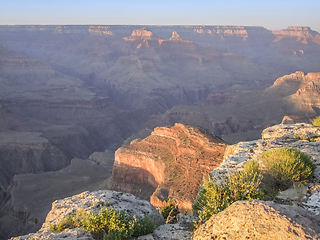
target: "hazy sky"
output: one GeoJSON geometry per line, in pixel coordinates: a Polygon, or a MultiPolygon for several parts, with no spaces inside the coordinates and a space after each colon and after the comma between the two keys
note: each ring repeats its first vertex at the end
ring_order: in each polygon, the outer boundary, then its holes
{"type": "Polygon", "coordinates": [[[196,1],[184,0],[115,0],[111,1],[107,0],[0,0],[0,24],[102,24],[111,25],[115,24],[154,25],[184,25],[188,24],[195,25],[226,25],[263,26],[273,30],[286,28],[289,26],[309,26],[314,30],[320,32],[320,0],[207,0],[200,0],[196,1]]]}

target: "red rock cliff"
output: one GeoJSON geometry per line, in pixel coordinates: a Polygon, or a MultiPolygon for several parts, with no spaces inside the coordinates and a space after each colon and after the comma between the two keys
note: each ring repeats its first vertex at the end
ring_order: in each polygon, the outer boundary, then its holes
{"type": "Polygon", "coordinates": [[[172,127],[157,127],[150,136],[140,141],[135,140],[130,145],[118,149],[115,154],[115,160],[112,177],[112,181],[109,185],[113,190],[126,191],[146,199],[150,198],[150,202],[157,207],[162,207],[165,202],[169,199],[173,199],[179,203],[179,208],[184,209],[191,209],[192,202],[195,200],[204,176],[206,177],[210,171],[219,165],[222,159],[226,145],[218,139],[205,134],[198,129],[180,124],[176,124],[172,127]]]}

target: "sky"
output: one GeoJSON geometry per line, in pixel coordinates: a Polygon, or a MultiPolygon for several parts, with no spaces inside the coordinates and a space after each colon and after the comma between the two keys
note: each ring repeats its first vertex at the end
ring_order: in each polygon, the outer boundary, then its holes
{"type": "Polygon", "coordinates": [[[320,32],[320,0],[207,0],[198,0],[196,1],[184,0],[115,0],[111,1],[107,0],[0,0],[0,25],[23,25],[27,24],[45,25],[49,24],[58,25],[78,24],[121,25],[229,25],[252,26],[262,26],[272,30],[278,30],[287,28],[289,26],[309,26],[314,30],[320,32]]]}

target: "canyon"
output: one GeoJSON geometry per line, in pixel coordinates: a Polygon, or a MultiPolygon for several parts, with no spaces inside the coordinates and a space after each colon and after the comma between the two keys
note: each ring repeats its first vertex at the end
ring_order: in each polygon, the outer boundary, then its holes
{"type": "MultiPolygon", "coordinates": [[[[156,137],[171,125],[192,137],[188,129],[174,124],[179,123],[205,129],[211,134],[231,143],[259,138],[263,128],[282,122],[284,116],[290,116],[291,121],[302,119],[307,122],[319,113],[319,89],[320,35],[308,27],[292,27],[279,31],[274,31],[261,27],[225,26],[167,26],[43,25],[4,26],[0,25],[0,225],[1,239],[36,231],[41,227],[52,201],[88,190],[108,189],[112,186],[124,189],[146,199],[154,194],[154,200],[160,207],[168,196],[180,201],[186,196],[189,203],[184,208],[189,208],[201,179],[209,170],[204,167],[190,189],[192,194],[185,196],[166,184],[171,179],[165,169],[170,169],[162,160],[156,162],[158,174],[149,174],[155,169],[148,169],[146,164],[138,166],[144,170],[137,170],[139,178],[132,177],[127,170],[137,168],[132,166],[137,150],[142,158],[152,162],[156,153],[147,151],[150,141],[157,146],[159,139],[171,139],[173,155],[184,165],[186,156],[202,161],[201,157],[193,147],[201,145],[196,144],[186,145],[165,135],[156,137]],[[31,192],[39,193],[36,198],[44,205],[32,206],[31,192]],[[135,186],[126,184],[129,179],[137,181],[135,186]],[[46,190],[55,185],[50,194],[46,190]],[[121,164],[114,166],[114,159],[121,164]],[[59,180],[64,179],[68,188],[59,180]],[[113,164],[115,173],[111,179],[113,164]],[[40,178],[44,185],[38,184],[40,178]],[[133,160],[125,162],[125,158],[133,160]],[[151,136],[144,138],[153,131],[151,136]],[[139,137],[144,140],[134,140],[139,137]]],[[[218,164],[220,160],[209,166],[210,170],[218,164]]],[[[195,170],[193,164],[185,173],[195,170]]]]}
{"type": "MultiPolygon", "coordinates": [[[[191,235],[193,221],[200,220],[194,216],[178,214],[178,223],[172,224],[166,224],[162,216],[150,202],[139,199],[131,194],[106,190],[102,190],[90,192],[86,191],[76,195],[54,201],[44,223],[39,231],[10,239],[84,239],[93,240],[94,236],[80,228],[66,229],[60,232],[50,230],[50,224],[58,224],[63,218],[79,209],[86,211],[98,211],[104,206],[111,206],[118,210],[124,210],[140,218],[147,213],[155,218],[157,227],[153,233],[136,238],[140,240],[147,239],[153,240],[198,239],[270,239],[270,237],[277,239],[319,239],[320,233],[320,205],[319,201],[320,191],[320,157],[319,153],[320,141],[320,128],[304,123],[296,124],[281,124],[270,127],[264,130],[261,139],[236,144],[227,146],[222,162],[219,163],[219,167],[210,172],[212,180],[217,181],[227,177],[232,172],[243,169],[244,163],[253,159],[261,163],[260,154],[266,150],[287,146],[296,148],[310,155],[316,166],[314,175],[307,184],[296,182],[295,186],[281,192],[271,201],[254,200],[236,201],[220,213],[214,214],[191,235]],[[296,138],[296,134],[315,139],[313,141],[296,138]]],[[[159,138],[159,136],[170,138],[165,140],[170,144],[172,140],[179,144],[184,140],[192,142],[194,147],[198,144],[208,143],[198,129],[178,124],[170,128],[156,128],[152,136],[159,138]],[[181,133],[187,134],[188,130],[191,136],[180,139],[181,133]]],[[[122,174],[123,179],[131,180],[132,174],[137,174],[137,182],[142,180],[144,160],[141,156],[148,153],[142,153],[139,159],[136,149],[144,150],[141,142],[150,143],[150,138],[148,137],[143,140],[134,141],[130,146],[120,148],[118,155],[131,153],[132,159],[135,158],[135,164],[141,164],[140,172],[136,169],[130,173],[126,170],[115,174],[122,174]]],[[[150,182],[150,178],[144,178],[145,182],[153,183],[155,178],[150,182]]],[[[182,146],[178,144],[179,153],[187,153],[181,150],[182,146]]],[[[119,165],[125,165],[119,162],[114,166],[119,165]]],[[[217,143],[209,141],[209,145],[217,143]]],[[[129,162],[126,157],[123,162],[129,162]]],[[[158,162],[164,160],[159,157],[158,162]]],[[[151,169],[155,167],[152,163],[151,169]]],[[[161,178],[155,180],[160,182],[161,178]]],[[[191,147],[189,151],[195,149],[191,147]]]]}

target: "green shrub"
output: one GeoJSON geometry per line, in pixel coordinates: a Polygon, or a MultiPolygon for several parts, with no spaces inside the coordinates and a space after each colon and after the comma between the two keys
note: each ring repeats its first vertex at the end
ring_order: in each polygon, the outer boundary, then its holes
{"type": "Polygon", "coordinates": [[[87,212],[81,209],[77,211],[74,215],[69,215],[62,219],[58,225],[50,225],[50,230],[54,230],[61,231],[67,228],[71,228],[80,227],[85,230],[89,231],[100,238],[102,237],[107,240],[109,239],[118,240],[127,239],[133,236],[136,237],[141,235],[145,235],[153,232],[156,227],[155,220],[150,218],[146,214],[143,219],[137,220],[135,216],[131,216],[124,211],[117,211],[113,208],[101,208],[100,212],[95,211],[87,212]]]}
{"type": "Polygon", "coordinates": [[[250,160],[245,163],[244,170],[236,172],[229,177],[227,184],[228,193],[231,199],[231,203],[240,200],[248,200],[259,199],[263,198],[263,193],[257,190],[260,184],[262,179],[262,175],[260,174],[259,167],[259,163],[252,160],[250,160]]]}
{"type": "Polygon", "coordinates": [[[315,127],[320,127],[320,116],[319,116],[314,119],[313,120],[312,125],[315,127]]]}
{"type": "Polygon", "coordinates": [[[313,162],[310,156],[294,148],[282,147],[283,148],[278,148],[266,151],[261,153],[261,158],[264,162],[267,168],[268,173],[274,178],[279,181],[285,183],[289,183],[291,182],[304,180],[311,176],[315,170],[316,166],[313,162]]]}
{"type": "Polygon", "coordinates": [[[258,189],[259,185],[261,182],[262,177],[259,171],[259,164],[255,161],[249,161],[244,165],[244,170],[233,173],[228,179],[225,183],[217,184],[213,181],[209,179],[204,181],[204,186],[200,189],[199,194],[197,199],[193,205],[193,211],[199,215],[200,219],[208,220],[212,215],[224,210],[234,202],[240,200],[246,200],[259,199],[263,198],[263,192],[258,189]]]}
{"type": "Polygon", "coordinates": [[[66,216],[61,220],[62,221],[57,224],[59,225],[51,225],[50,223],[49,229],[52,231],[62,231],[67,228],[73,228],[78,227],[74,221],[74,218],[68,215],[69,216],[66,216]]]}
{"type": "Polygon", "coordinates": [[[134,231],[132,235],[133,237],[137,237],[141,236],[146,235],[153,232],[156,228],[155,218],[149,218],[147,214],[145,216],[137,221],[134,226],[134,231]]]}
{"type": "Polygon", "coordinates": [[[304,135],[300,135],[296,133],[294,135],[294,139],[305,140],[307,140],[311,142],[315,142],[316,140],[316,138],[310,138],[304,135]]]}
{"type": "Polygon", "coordinates": [[[177,215],[179,214],[179,210],[176,203],[171,199],[169,199],[166,206],[162,207],[160,211],[161,215],[163,216],[166,221],[166,223],[170,223],[170,224],[178,222],[177,221],[177,215]]]}

